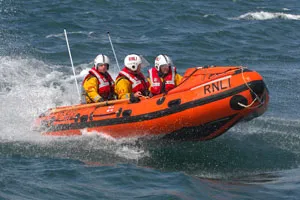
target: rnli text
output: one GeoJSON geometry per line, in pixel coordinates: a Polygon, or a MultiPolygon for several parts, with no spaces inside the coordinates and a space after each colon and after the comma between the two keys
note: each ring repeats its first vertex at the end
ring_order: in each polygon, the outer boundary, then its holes
{"type": "Polygon", "coordinates": [[[222,80],[221,80],[204,86],[204,94],[208,94],[213,93],[217,91],[223,90],[231,87],[230,82],[230,78],[222,80]]]}

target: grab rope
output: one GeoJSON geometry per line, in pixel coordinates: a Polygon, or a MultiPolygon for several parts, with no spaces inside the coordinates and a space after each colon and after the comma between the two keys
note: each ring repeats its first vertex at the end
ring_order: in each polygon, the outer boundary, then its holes
{"type": "Polygon", "coordinates": [[[238,105],[242,107],[250,109],[254,109],[260,106],[264,103],[262,99],[257,95],[249,85],[245,79],[244,74],[244,67],[241,66],[240,68],[241,70],[243,80],[245,84],[249,89],[255,96],[255,99],[248,105],[246,105],[242,103],[238,102],[238,105]],[[257,106],[250,108],[257,100],[260,103],[257,106]]]}

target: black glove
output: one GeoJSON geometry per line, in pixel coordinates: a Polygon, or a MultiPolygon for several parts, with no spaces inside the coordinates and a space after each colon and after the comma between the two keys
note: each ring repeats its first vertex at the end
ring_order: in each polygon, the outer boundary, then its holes
{"type": "Polygon", "coordinates": [[[154,95],[150,92],[149,91],[148,97],[152,98],[154,95]]]}
{"type": "Polygon", "coordinates": [[[96,102],[104,102],[104,99],[102,97],[96,102]]]}
{"type": "Polygon", "coordinates": [[[134,93],[131,93],[130,96],[130,103],[136,103],[140,102],[140,99],[139,98],[134,96],[134,93]]]}

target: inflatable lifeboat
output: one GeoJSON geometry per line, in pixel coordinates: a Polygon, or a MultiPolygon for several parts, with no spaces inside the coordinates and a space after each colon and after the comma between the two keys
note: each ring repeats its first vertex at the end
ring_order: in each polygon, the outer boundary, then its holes
{"type": "Polygon", "coordinates": [[[250,120],[261,115],[266,111],[269,99],[267,87],[259,73],[240,66],[206,66],[187,69],[179,86],[165,94],[143,99],[137,103],[130,103],[127,99],[117,100],[91,104],[83,104],[53,108],[40,115],[35,122],[35,129],[46,135],[61,136],[81,135],[83,132],[87,133],[94,132],[111,136],[115,138],[125,137],[148,136],[146,135],[159,136],[169,139],[182,140],[207,140],[212,139],[222,134],[238,122],[242,120],[250,120]]]}

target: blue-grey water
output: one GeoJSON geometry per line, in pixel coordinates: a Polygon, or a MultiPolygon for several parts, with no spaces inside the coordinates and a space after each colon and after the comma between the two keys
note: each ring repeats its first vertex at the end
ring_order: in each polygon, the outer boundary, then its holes
{"type": "Polygon", "coordinates": [[[44,1],[0,0],[0,164],[0,199],[224,199],[228,200],[255,199],[300,199],[300,114],[299,110],[300,90],[300,2],[295,0],[267,0],[263,1],[253,0],[210,1],[187,0],[183,1],[131,0],[127,1],[109,0],[86,1],[70,0],[60,1],[56,0],[44,1]],[[242,65],[258,71],[264,78],[270,92],[270,102],[268,111],[261,117],[246,123],[240,123],[218,138],[205,142],[170,142],[134,138],[126,139],[115,139],[95,134],[69,138],[45,137],[32,130],[32,122],[42,112],[51,107],[78,103],[78,96],[63,31],[67,29],[77,80],[80,82],[89,68],[95,56],[100,53],[108,55],[112,61],[111,73],[116,76],[118,69],[107,35],[109,30],[120,67],[126,55],[132,53],[142,54],[152,65],[156,56],[162,53],[170,55],[181,74],[189,67],[205,65],[242,65]]]}

